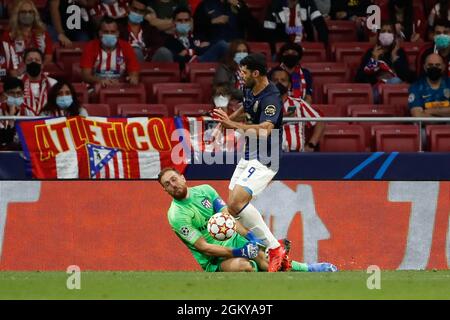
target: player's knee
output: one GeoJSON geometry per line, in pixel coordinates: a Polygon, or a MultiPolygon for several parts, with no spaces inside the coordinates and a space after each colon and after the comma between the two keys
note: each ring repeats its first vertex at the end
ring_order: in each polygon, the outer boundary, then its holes
{"type": "Polygon", "coordinates": [[[245,259],[241,259],[239,262],[239,271],[242,272],[250,272],[254,271],[254,270],[249,260],[245,259]]]}

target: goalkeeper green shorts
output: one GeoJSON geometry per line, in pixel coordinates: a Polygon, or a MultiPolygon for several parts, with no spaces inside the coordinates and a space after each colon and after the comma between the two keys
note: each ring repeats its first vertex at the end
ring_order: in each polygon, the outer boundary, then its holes
{"type": "MultiPolygon", "coordinates": [[[[223,261],[227,258],[223,258],[215,257],[209,261],[206,265],[202,266],[205,272],[221,272],[220,266],[223,261]]],[[[237,234],[228,246],[234,248],[239,248],[244,246],[248,241],[247,239],[239,234],[237,234]]],[[[256,265],[256,263],[252,263],[252,265],[256,265]]]]}

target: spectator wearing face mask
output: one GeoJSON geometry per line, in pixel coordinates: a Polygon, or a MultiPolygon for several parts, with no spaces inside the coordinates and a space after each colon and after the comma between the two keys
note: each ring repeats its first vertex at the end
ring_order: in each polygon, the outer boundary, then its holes
{"type": "Polygon", "coordinates": [[[82,77],[83,81],[89,84],[94,85],[98,84],[102,87],[116,86],[120,82],[128,82],[133,85],[139,84],[139,73],[140,67],[135,52],[128,42],[119,38],[119,31],[117,22],[113,19],[106,17],[101,20],[99,34],[100,39],[93,40],[86,44],[82,54],[80,66],[82,70],[82,77]]]}
{"type": "Polygon", "coordinates": [[[214,84],[212,92],[212,97],[213,103],[216,108],[221,108],[225,110],[229,114],[231,114],[239,108],[239,104],[242,102],[242,92],[236,90],[230,89],[229,85],[226,81],[222,83],[218,83],[214,84]]]}
{"type": "Polygon", "coordinates": [[[248,55],[250,51],[249,44],[244,40],[238,39],[231,42],[228,49],[223,61],[217,69],[213,80],[213,84],[216,85],[225,83],[228,85],[229,91],[234,93],[234,95],[242,97],[242,91],[244,88],[244,81],[242,77],[240,72],[239,65],[240,61],[248,55]]]}
{"type": "Polygon", "coordinates": [[[433,43],[429,46],[423,48],[419,54],[417,60],[418,63],[417,68],[419,70],[423,70],[423,66],[425,62],[426,57],[433,53],[438,53],[444,60],[444,62],[447,62],[447,73],[450,77],[450,22],[447,20],[438,20],[435,24],[433,30],[431,34],[433,39],[433,43]]]}
{"type": "Polygon", "coordinates": [[[395,29],[393,25],[389,23],[383,23],[378,34],[378,41],[374,48],[368,50],[364,56],[356,75],[356,82],[369,83],[373,85],[374,97],[375,103],[379,103],[379,85],[384,83],[395,84],[403,82],[410,82],[414,81],[415,75],[409,68],[409,64],[404,50],[400,47],[395,35],[395,29]]]}
{"type": "MultiPolygon", "coordinates": [[[[319,143],[325,131],[325,122],[308,122],[288,123],[283,126],[283,151],[296,151],[311,152],[319,150],[319,143]],[[307,130],[313,130],[307,140],[307,130]]],[[[316,110],[308,103],[304,99],[290,97],[289,94],[292,88],[292,83],[290,74],[284,69],[280,67],[272,69],[269,76],[271,81],[276,84],[283,102],[283,115],[286,117],[311,118],[311,119],[318,118],[322,116],[320,112],[316,110]]]]}
{"type": "Polygon", "coordinates": [[[149,60],[155,50],[163,45],[164,39],[159,31],[148,23],[144,18],[148,11],[146,5],[146,0],[132,0],[129,5],[128,24],[120,29],[120,38],[129,42],[129,43],[134,50],[136,54],[137,59],[141,62],[149,60]]]}
{"type": "Polygon", "coordinates": [[[411,85],[409,89],[409,96],[408,100],[411,116],[416,117],[450,117],[450,81],[446,74],[445,70],[446,66],[441,56],[436,53],[432,53],[426,58],[424,66],[425,74],[421,79],[411,85]]]}
{"type": "Polygon", "coordinates": [[[302,67],[301,65],[301,61],[303,53],[303,48],[299,44],[291,43],[285,43],[280,49],[278,55],[278,59],[280,63],[280,67],[285,70],[289,73],[291,77],[292,85],[289,94],[292,97],[296,98],[300,98],[304,100],[311,105],[312,101],[312,92],[313,82],[311,74],[309,70],[302,67]]]}
{"type": "Polygon", "coordinates": [[[194,21],[193,21],[190,9],[186,7],[178,7],[174,12],[173,18],[176,30],[174,35],[169,37],[166,42],[164,47],[171,51],[171,57],[167,60],[179,62],[183,68],[185,64],[193,61],[204,62],[217,62],[222,58],[228,48],[228,44],[224,41],[219,41],[213,44],[198,36],[193,32],[194,28],[194,21]]]}
{"type": "Polygon", "coordinates": [[[63,80],[54,85],[50,91],[47,103],[44,108],[42,114],[56,117],[67,116],[84,116],[84,117],[88,116],[87,110],[80,105],[77,96],[76,92],[74,88],[70,82],[63,80]]]}
{"type": "MultiPolygon", "coordinates": [[[[0,105],[0,116],[20,116],[33,115],[33,113],[28,111],[28,107],[25,103],[24,98],[24,87],[23,83],[19,78],[9,77],[4,80],[3,87],[4,91],[2,95],[5,100],[0,105]]],[[[14,120],[5,120],[0,122],[0,149],[18,149],[19,143],[15,128],[14,120]]]]}
{"type": "Polygon", "coordinates": [[[20,77],[24,84],[24,95],[25,103],[28,107],[28,109],[33,115],[37,116],[41,114],[43,108],[47,102],[50,89],[56,84],[56,80],[47,76],[43,71],[43,63],[44,57],[42,52],[38,49],[31,48],[26,50],[24,54],[24,60],[26,67],[26,72],[20,77]]]}
{"type": "Polygon", "coordinates": [[[390,20],[394,23],[396,33],[398,38],[403,41],[416,42],[421,40],[421,34],[426,27],[425,16],[419,16],[419,12],[414,12],[413,6],[413,2],[409,0],[390,0],[388,5],[390,17],[390,20]]]}
{"type": "Polygon", "coordinates": [[[29,0],[21,0],[14,6],[10,16],[9,29],[3,35],[3,40],[11,45],[14,49],[19,59],[19,63],[23,63],[25,49],[36,48],[45,54],[43,62],[45,64],[52,62],[53,48],[53,44],[50,35],[46,30],[46,26],[41,20],[39,13],[33,1],[29,0]]]}

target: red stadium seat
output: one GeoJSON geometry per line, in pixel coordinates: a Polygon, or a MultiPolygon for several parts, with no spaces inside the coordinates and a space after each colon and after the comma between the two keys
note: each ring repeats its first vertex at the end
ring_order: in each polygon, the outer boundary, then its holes
{"type": "Polygon", "coordinates": [[[101,88],[99,91],[99,103],[105,103],[111,105],[112,115],[116,115],[116,107],[118,104],[131,103],[138,103],[136,104],[146,103],[146,94],[145,85],[141,84],[134,86],[127,84],[121,84],[117,87],[105,88],[101,88]]]}
{"type": "Polygon", "coordinates": [[[60,65],[53,63],[48,63],[50,64],[45,64],[44,67],[43,71],[48,74],[49,77],[57,79],[64,79],[70,81],[70,75],[68,75],[66,71],[63,70],[60,66],[60,65]]]}
{"type": "Polygon", "coordinates": [[[193,103],[201,103],[203,96],[201,85],[197,83],[158,83],[153,86],[153,93],[156,98],[156,103],[160,103],[165,104],[168,106],[170,114],[173,114],[173,110],[174,106],[178,104],[193,103]]]}
{"type": "Polygon", "coordinates": [[[420,146],[419,131],[419,127],[414,125],[377,125],[372,127],[372,135],[375,140],[375,147],[376,151],[391,152],[415,152],[419,151],[420,146]]]}
{"type": "Polygon", "coordinates": [[[346,63],[350,71],[350,77],[352,78],[355,76],[364,55],[369,49],[373,47],[372,43],[366,42],[340,42],[332,44],[331,51],[333,59],[337,62],[346,63]]]}
{"type": "Polygon", "coordinates": [[[373,93],[370,84],[350,83],[333,83],[329,84],[324,84],[324,93],[327,98],[327,102],[330,104],[342,105],[359,104],[369,104],[373,102],[373,93]]]}
{"type": "Polygon", "coordinates": [[[203,98],[206,99],[205,103],[209,102],[211,98],[212,90],[212,86],[213,80],[218,64],[216,63],[191,63],[186,66],[189,82],[193,83],[197,83],[201,85],[203,92],[203,98]]]}
{"type": "Polygon", "coordinates": [[[81,68],[79,63],[74,63],[71,67],[71,76],[72,82],[82,82],[81,69],[81,68]]]}
{"type": "Polygon", "coordinates": [[[427,125],[426,128],[426,133],[428,138],[429,150],[432,152],[450,152],[450,125],[427,125]]]}
{"type": "Polygon", "coordinates": [[[247,42],[252,53],[261,53],[265,55],[267,61],[271,61],[272,60],[271,57],[272,57],[271,50],[269,43],[265,42],[247,42]]]}
{"type": "Polygon", "coordinates": [[[409,84],[403,83],[405,84],[384,84],[380,85],[380,92],[382,99],[382,104],[388,104],[401,107],[406,108],[408,104],[408,95],[409,84]]]}
{"type": "Polygon", "coordinates": [[[89,103],[89,93],[86,84],[82,83],[72,83],[73,86],[77,94],[78,99],[81,104],[85,104],[89,103]]]}
{"type": "MultiPolygon", "coordinates": [[[[351,105],[347,106],[347,116],[352,117],[389,117],[402,116],[401,112],[396,107],[389,105],[363,104],[365,105],[351,105]]],[[[385,122],[376,121],[372,122],[360,122],[356,121],[352,123],[362,126],[365,132],[366,140],[366,147],[369,149],[375,146],[373,141],[370,140],[371,134],[371,130],[372,126],[377,125],[384,124],[385,122]]]]}
{"type": "MultiPolygon", "coordinates": [[[[303,49],[302,63],[309,62],[323,62],[327,61],[327,55],[326,50],[323,44],[324,43],[316,42],[302,42],[301,45],[303,49]]],[[[276,45],[276,49],[277,55],[281,47],[286,43],[280,42],[279,41],[276,45]]]]}
{"type": "Polygon", "coordinates": [[[352,117],[391,117],[402,116],[397,108],[393,106],[389,105],[364,104],[363,104],[359,105],[347,105],[347,116],[352,117]]]}
{"type": "Polygon", "coordinates": [[[111,116],[111,112],[110,108],[108,104],[83,104],[83,106],[87,111],[89,116],[96,116],[109,117],[111,116]]]}
{"type": "MultiPolygon", "coordinates": [[[[141,83],[145,84],[147,91],[151,90],[153,84],[157,83],[172,82],[180,82],[180,68],[178,63],[163,63],[147,62],[141,64],[140,79],[141,83]]],[[[150,95],[147,97],[150,99],[150,95]]]]}
{"type": "Polygon", "coordinates": [[[344,117],[345,115],[344,109],[340,106],[329,104],[314,104],[314,102],[311,106],[315,109],[321,112],[323,117],[344,117]]]}
{"type": "Polygon", "coordinates": [[[258,21],[263,22],[263,21],[265,17],[267,7],[269,2],[265,0],[247,0],[246,2],[249,9],[251,13],[258,21]]]}
{"type": "Polygon", "coordinates": [[[331,125],[327,125],[323,136],[320,143],[320,152],[362,152],[366,151],[365,144],[365,136],[364,131],[362,127],[357,125],[341,124],[335,124],[331,125]]]}
{"type": "Polygon", "coordinates": [[[326,22],[328,27],[329,39],[329,43],[342,42],[348,42],[357,41],[356,26],[354,21],[341,20],[328,20],[326,22]]]}
{"type": "Polygon", "coordinates": [[[193,116],[191,117],[210,115],[207,113],[213,109],[213,105],[207,104],[179,104],[174,107],[174,114],[177,116],[193,116]]]}
{"type": "Polygon", "coordinates": [[[303,63],[302,66],[310,71],[312,75],[313,81],[313,101],[319,103],[325,103],[323,96],[323,85],[330,83],[341,83],[349,81],[349,69],[345,63],[324,62],[322,63],[303,63]]]}
{"type": "Polygon", "coordinates": [[[3,82],[0,82],[0,94],[2,94],[4,92],[3,87],[3,82]]]}
{"type": "Polygon", "coordinates": [[[78,48],[74,47],[76,48],[56,48],[55,51],[56,63],[57,63],[63,66],[63,67],[66,72],[70,72],[72,69],[72,65],[76,63],[80,63],[82,52],[82,48],[78,48]]]}
{"type": "Polygon", "coordinates": [[[406,53],[409,64],[410,69],[414,71],[416,71],[417,67],[417,61],[419,57],[420,52],[421,52],[423,47],[431,46],[430,45],[430,43],[425,43],[407,42],[403,42],[402,41],[401,46],[405,52],[406,53]]]}
{"type": "Polygon", "coordinates": [[[167,117],[171,116],[168,109],[166,105],[162,104],[119,104],[117,107],[117,111],[118,115],[128,117],[140,117],[144,116],[163,117],[167,117]]]}

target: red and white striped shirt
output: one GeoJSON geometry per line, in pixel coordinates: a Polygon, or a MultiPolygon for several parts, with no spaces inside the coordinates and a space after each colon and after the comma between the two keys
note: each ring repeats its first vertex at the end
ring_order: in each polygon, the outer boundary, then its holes
{"type": "Polygon", "coordinates": [[[26,73],[21,78],[24,84],[24,103],[28,106],[29,114],[27,115],[32,115],[39,116],[48,100],[48,94],[52,86],[58,82],[54,79],[46,76],[47,75],[42,74],[40,81],[31,81],[26,73]]]}
{"type": "MultiPolygon", "coordinates": [[[[25,103],[23,104],[13,112],[11,112],[10,108],[6,102],[4,102],[0,104],[0,116],[32,116],[36,115],[34,113],[25,103]]],[[[3,120],[5,121],[0,121],[0,129],[9,128],[15,127],[14,126],[14,120],[3,120]]]]}
{"type": "Polygon", "coordinates": [[[3,41],[0,46],[0,79],[4,79],[10,70],[17,70],[18,68],[19,62],[18,57],[12,45],[4,41],[3,41]]]}
{"type": "MultiPolygon", "coordinates": [[[[305,126],[315,126],[316,122],[312,121],[310,122],[302,122],[287,124],[283,125],[283,151],[303,151],[305,144],[305,126]]],[[[319,118],[323,115],[318,111],[316,110],[303,99],[297,98],[288,97],[283,105],[283,110],[284,114],[288,114],[288,108],[294,106],[295,108],[295,112],[294,117],[303,118],[308,118],[312,119],[319,118]]]]}
{"type": "Polygon", "coordinates": [[[101,0],[100,0],[98,4],[93,8],[89,12],[91,16],[98,17],[107,16],[115,19],[122,18],[127,16],[128,2],[127,0],[119,0],[116,2],[112,4],[107,4],[101,3],[101,0]]]}
{"type": "Polygon", "coordinates": [[[104,78],[119,78],[124,77],[126,73],[135,72],[139,72],[139,64],[134,51],[128,42],[119,39],[116,49],[109,51],[105,50],[101,47],[100,40],[96,39],[89,42],[85,47],[81,58],[80,67],[83,69],[92,69],[97,77],[104,78]]]}
{"type": "Polygon", "coordinates": [[[14,39],[9,31],[5,31],[2,37],[2,40],[10,44],[14,49],[19,59],[20,64],[23,60],[23,55],[26,49],[33,48],[37,48],[45,55],[53,55],[53,43],[50,36],[48,32],[45,32],[39,35],[34,31],[33,31],[29,39],[14,39]]]}

